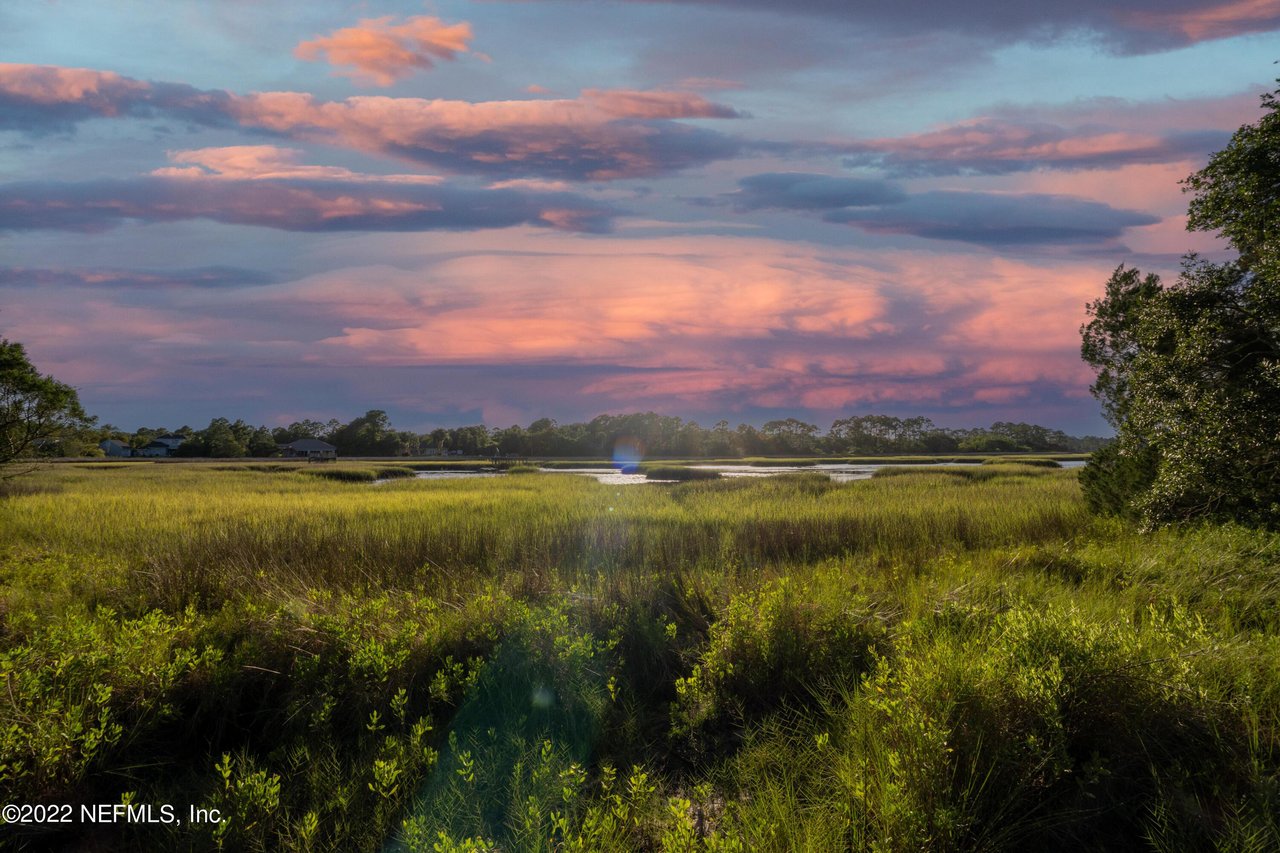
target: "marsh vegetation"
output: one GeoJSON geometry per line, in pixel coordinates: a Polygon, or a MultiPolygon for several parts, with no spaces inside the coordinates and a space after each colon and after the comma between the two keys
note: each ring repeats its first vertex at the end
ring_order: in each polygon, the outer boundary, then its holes
{"type": "Polygon", "coordinates": [[[618,488],[564,473],[421,481],[399,466],[346,463],[330,467],[194,464],[45,467],[0,496],[1,709],[0,786],[8,803],[190,803],[226,814],[222,824],[7,827],[6,841],[30,849],[86,844],[106,850],[1112,850],[1277,849],[1280,835],[1280,536],[1226,525],[1141,532],[1128,521],[1088,516],[1074,471],[1024,463],[885,470],[869,481],[837,484],[817,472],[618,488]]]}

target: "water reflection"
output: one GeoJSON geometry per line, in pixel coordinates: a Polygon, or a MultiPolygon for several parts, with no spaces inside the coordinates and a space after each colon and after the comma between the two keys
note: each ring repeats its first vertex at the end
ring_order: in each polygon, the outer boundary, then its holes
{"type": "MultiPolygon", "coordinates": [[[[878,469],[887,467],[927,469],[937,467],[936,463],[916,464],[875,464],[824,463],[812,465],[791,465],[761,466],[742,464],[696,464],[689,467],[718,471],[723,477],[767,477],[800,472],[817,472],[825,475],[835,482],[850,482],[870,479],[878,469]]],[[[581,475],[591,477],[602,483],[610,485],[630,485],[672,483],[677,481],[662,479],[649,479],[644,474],[612,467],[570,469],[540,468],[542,473],[581,475]]],[[[484,471],[426,471],[415,474],[418,479],[452,479],[505,476],[502,472],[484,471]]],[[[1085,466],[1085,459],[1059,462],[1060,467],[1073,469],[1085,466]]],[[[951,465],[980,465],[980,461],[947,463],[951,465]]]]}

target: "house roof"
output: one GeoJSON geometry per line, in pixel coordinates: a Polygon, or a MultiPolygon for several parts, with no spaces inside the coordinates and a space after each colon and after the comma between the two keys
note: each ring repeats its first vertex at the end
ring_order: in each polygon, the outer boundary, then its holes
{"type": "Polygon", "coordinates": [[[335,451],[336,447],[321,440],[310,438],[303,438],[280,446],[282,447],[302,451],[335,451]]]}

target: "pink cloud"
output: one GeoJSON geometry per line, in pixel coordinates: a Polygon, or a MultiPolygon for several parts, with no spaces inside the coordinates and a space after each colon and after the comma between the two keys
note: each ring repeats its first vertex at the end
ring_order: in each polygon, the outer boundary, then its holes
{"type": "Polygon", "coordinates": [[[1224,38],[1271,29],[1280,23],[1280,0],[1236,0],[1207,8],[1172,12],[1136,11],[1126,16],[1127,21],[1145,30],[1179,35],[1192,42],[1224,38]]]}
{"type": "Polygon", "coordinates": [[[414,184],[439,184],[444,180],[437,176],[405,174],[375,175],[354,172],[345,168],[302,164],[298,162],[303,152],[297,149],[266,145],[231,146],[175,151],[167,153],[171,162],[187,165],[160,168],[151,172],[153,176],[198,179],[203,178],[233,180],[321,180],[326,181],[407,183],[414,184]]]}
{"type": "Polygon", "coordinates": [[[0,63],[0,88],[5,94],[37,104],[47,105],[73,103],[82,104],[103,115],[117,115],[121,104],[150,90],[150,84],[113,73],[75,68],[0,63]]]}
{"type": "Polygon", "coordinates": [[[1113,98],[1098,98],[1064,106],[1001,108],[990,113],[903,137],[862,140],[849,145],[852,164],[880,167],[898,175],[935,176],[958,174],[999,174],[1040,169],[1080,170],[1201,160],[1224,143],[1231,130],[1257,117],[1257,96],[1251,92],[1216,98],[1134,102],[1113,98]]]}
{"type": "Polygon", "coordinates": [[[339,29],[328,35],[302,42],[294,49],[295,56],[306,61],[317,61],[322,59],[332,65],[351,69],[340,72],[361,81],[381,86],[389,86],[418,70],[433,68],[437,60],[454,60],[458,54],[467,52],[473,35],[469,23],[446,24],[437,18],[426,16],[409,17],[396,24],[392,16],[362,20],[354,27],[339,29]]]}
{"type": "MultiPolygon", "coordinates": [[[[589,365],[605,374],[577,388],[582,395],[646,405],[663,400],[736,400],[745,405],[833,410],[864,404],[1008,402],[1049,386],[1073,393],[1086,389],[1092,377],[1077,355],[1085,302],[1098,296],[1110,271],[1105,263],[1035,264],[972,256],[881,255],[874,267],[856,252],[824,252],[763,240],[732,238],[655,239],[642,247],[605,237],[589,244],[538,239],[533,254],[479,252],[438,260],[423,272],[366,267],[318,276],[276,288],[256,288],[252,298],[290,306],[294,317],[335,327],[308,352],[314,362],[404,367],[419,365],[507,368],[516,365],[589,365]]],[[[516,235],[509,243],[514,251],[524,241],[516,235]]]]}
{"type": "Polygon", "coordinates": [[[0,124],[33,133],[92,117],[166,115],[211,126],[234,124],[295,139],[325,143],[458,172],[476,172],[502,178],[538,177],[554,179],[597,180],[658,175],[738,155],[742,142],[715,132],[679,123],[678,119],[734,118],[739,112],[690,92],[587,89],[576,99],[536,99],[478,102],[368,96],[328,102],[299,92],[266,92],[241,95],[174,84],[137,81],[107,72],[28,65],[0,65],[0,124]]]}
{"type": "Polygon", "coordinates": [[[148,285],[147,309],[137,311],[128,277],[109,271],[11,275],[5,301],[48,359],[145,360],[150,364],[216,363],[236,373],[274,369],[386,379],[385,387],[406,394],[400,377],[437,377],[431,405],[505,413],[554,414],[557,399],[607,409],[655,408],[726,413],[742,407],[805,410],[826,415],[879,409],[953,411],[1085,399],[1092,376],[1079,358],[1079,330],[1086,302],[1099,296],[1110,273],[1110,261],[1009,261],[982,255],[851,250],[733,237],[658,237],[641,244],[619,238],[579,238],[525,228],[504,231],[501,252],[475,233],[439,244],[435,255],[419,241],[395,245],[387,237],[363,238],[386,265],[357,266],[290,281],[259,281],[248,287],[148,285]],[[92,353],[67,328],[89,329],[92,353]]]}
{"type": "Polygon", "coordinates": [[[741,115],[732,108],[709,101],[699,95],[678,91],[605,90],[596,89],[585,89],[581,94],[581,101],[600,114],[616,118],[637,119],[726,118],[737,118],[741,115]]]}
{"type": "Polygon", "coordinates": [[[241,125],[420,162],[435,162],[452,169],[516,173],[527,172],[593,179],[606,179],[649,175],[728,153],[735,148],[718,136],[667,122],[679,118],[730,118],[736,112],[692,93],[585,90],[580,98],[477,102],[379,97],[354,97],[341,101],[321,102],[307,94],[280,92],[254,94],[236,98],[229,109],[241,125]]]}
{"type": "Polygon", "coordinates": [[[91,232],[106,230],[129,220],[150,223],[198,219],[295,231],[461,231],[531,224],[558,229],[607,231],[613,211],[598,202],[568,193],[526,192],[508,189],[475,190],[407,176],[366,177],[343,171],[336,178],[323,167],[307,167],[258,151],[248,152],[216,149],[193,152],[189,160],[204,165],[162,170],[160,174],[140,178],[77,182],[32,182],[0,184],[0,229],[28,231],[38,229],[91,232]]]}

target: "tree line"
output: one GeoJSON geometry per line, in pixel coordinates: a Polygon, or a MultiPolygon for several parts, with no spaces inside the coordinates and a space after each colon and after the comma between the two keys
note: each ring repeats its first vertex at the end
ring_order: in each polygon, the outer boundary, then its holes
{"type": "Polygon", "coordinates": [[[527,425],[495,428],[479,425],[435,429],[424,433],[394,429],[385,410],[371,410],[349,422],[304,420],[273,429],[218,417],[203,429],[154,427],[125,432],[107,426],[96,432],[102,438],[113,438],[131,447],[142,448],[157,437],[171,432],[185,437],[175,456],[224,458],[276,456],[278,446],[309,437],[331,443],[343,456],[415,456],[452,453],[469,456],[567,457],[608,458],[621,441],[633,443],[648,457],[732,457],[831,454],[867,455],[986,452],[1090,452],[1108,441],[1100,437],[1072,437],[1060,430],[1025,423],[997,422],[987,428],[953,429],[937,426],[927,417],[902,418],[886,415],[852,416],[836,420],[824,434],[817,425],[794,418],[772,420],[759,427],[745,423],[732,428],[725,419],[708,428],[692,420],[649,412],[599,416],[589,421],[562,424],[551,418],[540,418],[527,425]]]}

